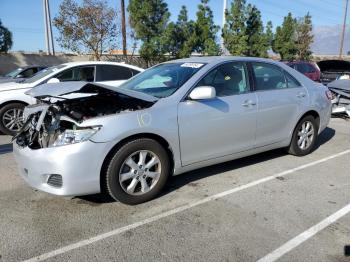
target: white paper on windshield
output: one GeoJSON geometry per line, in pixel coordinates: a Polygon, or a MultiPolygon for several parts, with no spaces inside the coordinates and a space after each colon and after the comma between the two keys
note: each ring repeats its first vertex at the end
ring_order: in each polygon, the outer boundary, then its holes
{"type": "Polygon", "coordinates": [[[195,68],[199,68],[203,66],[205,64],[199,63],[185,63],[180,66],[182,67],[186,67],[195,68]]]}

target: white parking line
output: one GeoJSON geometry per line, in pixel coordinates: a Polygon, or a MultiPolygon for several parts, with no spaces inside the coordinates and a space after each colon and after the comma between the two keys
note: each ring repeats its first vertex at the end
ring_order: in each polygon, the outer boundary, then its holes
{"type": "Polygon", "coordinates": [[[258,260],[258,262],[271,262],[275,261],[298,246],[312,237],[319,232],[335,222],[339,219],[344,216],[350,212],[350,204],[349,204],[336,212],[312,227],[300,234],[272,252],[268,254],[264,257],[258,260]]]}
{"type": "Polygon", "coordinates": [[[344,151],[319,160],[291,169],[282,172],[274,175],[269,176],[229,190],[210,196],[198,201],[184,205],[179,207],[149,218],[140,221],[93,237],[83,240],[43,254],[29,259],[23,262],[33,262],[42,261],[78,248],[86,246],[110,237],[118,235],[122,233],[156,221],[161,219],[181,212],[214,200],[222,198],[231,194],[236,193],[241,191],[258,185],[272,180],[307,168],[330,160],[344,155],[350,153],[350,149],[345,151],[344,151]]]}

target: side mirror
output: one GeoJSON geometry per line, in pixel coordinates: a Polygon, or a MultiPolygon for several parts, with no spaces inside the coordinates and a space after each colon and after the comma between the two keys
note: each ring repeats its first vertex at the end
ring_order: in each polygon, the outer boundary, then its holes
{"type": "Polygon", "coordinates": [[[52,78],[47,81],[48,84],[54,83],[58,83],[61,81],[57,78],[52,78]]]}
{"type": "Polygon", "coordinates": [[[199,100],[212,99],[216,97],[216,91],[214,87],[210,86],[199,86],[192,90],[189,96],[190,99],[193,100],[199,100]]]}
{"type": "Polygon", "coordinates": [[[24,75],[23,74],[19,74],[14,78],[24,78],[24,75]]]}

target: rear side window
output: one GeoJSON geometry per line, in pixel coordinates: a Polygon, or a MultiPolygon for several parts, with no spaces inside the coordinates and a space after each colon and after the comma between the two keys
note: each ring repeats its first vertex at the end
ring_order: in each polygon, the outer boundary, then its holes
{"type": "Polygon", "coordinates": [[[35,68],[29,68],[31,69],[27,69],[22,72],[21,75],[23,75],[24,78],[28,78],[34,75],[37,71],[37,69],[35,68]]]}
{"type": "Polygon", "coordinates": [[[313,66],[310,64],[304,63],[300,63],[302,64],[297,64],[297,70],[300,72],[305,74],[306,73],[314,73],[316,71],[314,67],[315,66],[313,66]]]}
{"type": "Polygon", "coordinates": [[[129,68],[121,66],[107,65],[98,65],[97,68],[97,80],[95,81],[111,81],[122,80],[126,80],[130,78],[134,75],[132,70],[129,68]]]}
{"type": "Polygon", "coordinates": [[[253,70],[255,78],[255,87],[257,91],[264,90],[270,90],[288,88],[287,84],[283,71],[277,66],[265,63],[252,63],[253,70]]]}

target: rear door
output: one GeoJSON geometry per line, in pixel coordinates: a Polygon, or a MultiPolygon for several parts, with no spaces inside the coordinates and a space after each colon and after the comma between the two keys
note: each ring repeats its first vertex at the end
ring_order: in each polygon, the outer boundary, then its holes
{"type": "Polygon", "coordinates": [[[193,100],[186,99],[178,104],[178,119],[182,165],[187,165],[206,160],[232,154],[249,149],[253,147],[255,138],[257,105],[255,93],[251,92],[245,63],[239,62],[230,62],[219,66],[207,74],[196,86],[213,86],[216,90],[217,97],[213,99],[192,101],[193,100]]]}
{"type": "Polygon", "coordinates": [[[114,86],[118,86],[130,78],[138,73],[138,71],[130,69],[131,68],[121,66],[111,65],[97,65],[96,80],[96,82],[100,82],[106,84],[114,86]]]}
{"type": "Polygon", "coordinates": [[[272,64],[258,62],[260,63],[251,63],[254,82],[258,103],[257,120],[256,143],[256,147],[277,143],[289,138],[290,132],[294,130],[294,126],[308,100],[308,94],[306,90],[296,79],[279,67],[272,64]]]}

